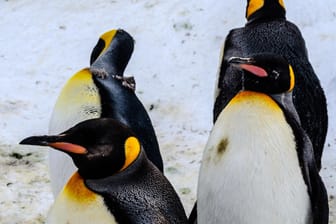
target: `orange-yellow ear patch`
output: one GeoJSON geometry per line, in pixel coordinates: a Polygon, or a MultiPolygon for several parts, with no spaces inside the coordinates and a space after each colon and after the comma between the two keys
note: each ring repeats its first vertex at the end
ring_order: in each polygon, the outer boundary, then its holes
{"type": "Polygon", "coordinates": [[[117,32],[117,30],[111,30],[101,35],[100,38],[101,39],[103,40],[105,44],[104,48],[100,54],[101,55],[108,47],[112,41],[117,32]]]}
{"type": "Polygon", "coordinates": [[[248,18],[254,13],[258,10],[263,7],[264,3],[264,0],[250,0],[248,3],[246,14],[247,19],[248,18]]]}
{"type": "Polygon", "coordinates": [[[285,9],[285,5],[283,0],[279,0],[279,4],[285,9]]]}
{"type": "Polygon", "coordinates": [[[135,161],[138,156],[140,152],[140,143],[137,138],[133,137],[128,137],[130,138],[126,139],[125,146],[125,161],[124,165],[121,169],[120,171],[124,170],[125,169],[134,161],[135,161]]]}
{"type": "Polygon", "coordinates": [[[80,176],[78,172],[76,172],[69,180],[67,184],[65,186],[63,190],[63,193],[68,197],[81,203],[82,203],[95,200],[97,196],[95,193],[90,190],[85,186],[83,178],[80,176]]]}
{"type": "Polygon", "coordinates": [[[293,67],[289,65],[290,80],[290,86],[288,91],[294,90],[293,89],[295,85],[295,77],[294,72],[292,68],[293,67]]]}

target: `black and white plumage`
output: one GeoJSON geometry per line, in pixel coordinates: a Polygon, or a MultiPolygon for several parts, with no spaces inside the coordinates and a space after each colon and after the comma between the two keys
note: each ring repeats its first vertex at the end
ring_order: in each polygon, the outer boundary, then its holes
{"type": "Polygon", "coordinates": [[[159,169],[148,159],[136,134],[128,127],[111,118],[99,118],[84,121],[66,131],[56,135],[33,136],[23,140],[20,144],[49,146],[69,155],[78,169],[70,179],[56,199],[47,218],[47,224],[88,223],[125,223],[136,224],[159,223],[170,223],[183,224],[188,222],[181,202],[173,187],[159,169]]]}
{"type": "Polygon", "coordinates": [[[292,99],[292,94],[295,84],[294,70],[282,56],[271,54],[259,54],[248,57],[231,57],[228,61],[232,74],[236,76],[239,83],[240,89],[226,105],[217,118],[204,151],[198,184],[197,205],[197,223],[283,223],[328,224],[328,199],[326,190],[315,162],[313,147],[308,136],[302,127],[292,99]]]}
{"type": "MultiPolygon", "coordinates": [[[[63,88],[58,98],[53,111],[49,126],[49,134],[56,134],[71,127],[80,122],[89,119],[103,117],[108,117],[113,118],[131,127],[133,131],[137,134],[150,160],[163,172],[163,164],[155,132],[148,114],[145,108],[135,93],[135,82],[133,77],[123,77],[124,71],[132,55],[134,46],[134,40],[130,34],[123,30],[119,30],[106,31],[99,39],[91,54],[90,62],[91,66],[78,72],[69,79],[63,88]]],[[[62,153],[51,149],[50,154],[50,171],[52,188],[55,198],[75,169],[71,160],[62,153]]]]}
{"type": "Polygon", "coordinates": [[[284,4],[283,0],[248,0],[246,12],[247,23],[244,27],[231,30],[227,36],[224,46],[222,62],[219,71],[218,77],[216,98],[213,112],[215,121],[222,110],[226,105],[239,90],[238,82],[234,79],[238,78],[233,75],[232,69],[228,64],[228,59],[234,56],[247,57],[254,54],[272,53],[282,56],[291,64],[296,75],[296,85],[293,91],[293,101],[300,118],[303,129],[306,131],[313,144],[315,158],[318,168],[321,169],[321,159],[328,126],[328,120],[326,98],[318,78],[309,60],[305,42],[299,29],[296,25],[286,19],[284,4]]]}

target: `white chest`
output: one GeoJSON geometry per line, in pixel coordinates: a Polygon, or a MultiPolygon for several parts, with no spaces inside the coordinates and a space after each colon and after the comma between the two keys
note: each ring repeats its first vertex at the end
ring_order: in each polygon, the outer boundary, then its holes
{"type": "Polygon", "coordinates": [[[109,211],[105,205],[103,197],[94,193],[86,188],[80,176],[76,172],[71,178],[65,187],[56,199],[48,215],[46,224],[93,224],[91,223],[100,224],[115,224],[117,223],[113,215],[109,211]]]}
{"type": "Polygon", "coordinates": [[[56,201],[49,213],[46,224],[90,224],[94,223],[99,224],[115,224],[117,223],[114,218],[104,205],[103,199],[100,197],[91,203],[85,205],[79,204],[75,201],[70,201],[66,198],[61,196],[56,201]]]}
{"type": "Polygon", "coordinates": [[[310,201],[306,186],[299,165],[293,133],[286,121],[282,112],[271,99],[264,95],[258,94],[254,96],[243,95],[234,100],[223,110],[214,126],[204,152],[200,174],[198,189],[198,224],[208,223],[263,224],[286,224],[310,223],[310,201]]]}

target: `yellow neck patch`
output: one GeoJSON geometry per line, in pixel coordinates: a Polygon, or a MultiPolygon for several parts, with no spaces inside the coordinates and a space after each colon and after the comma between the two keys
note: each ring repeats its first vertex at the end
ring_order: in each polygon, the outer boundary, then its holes
{"type": "Polygon", "coordinates": [[[63,88],[56,102],[52,115],[50,122],[49,127],[50,132],[55,134],[65,130],[84,120],[100,117],[101,113],[101,102],[99,92],[97,87],[94,83],[92,75],[87,68],[78,72],[70,78],[63,88]]]}
{"type": "Polygon", "coordinates": [[[133,137],[130,137],[126,140],[125,145],[125,161],[124,165],[121,169],[120,171],[121,171],[127,168],[132,162],[136,160],[136,159],[140,153],[140,147],[141,147],[139,142],[137,138],[133,137]]]}
{"type": "Polygon", "coordinates": [[[103,54],[109,46],[111,43],[117,32],[117,30],[111,30],[107,32],[100,36],[100,40],[101,39],[103,40],[105,44],[104,48],[100,54],[99,55],[99,56],[103,54]]]}
{"type": "Polygon", "coordinates": [[[56,103],[55,108],[67,108],[70,106],[72,107],[77,104],[79,108],[79,105],[85,105],[87,106],[91,104],[100,105],[100,99],[97,87],[96,87],[92,78],[92,75],[88,68],[86,68],[81,70],[71,77],[63,88],[56,103]]]}
{"type": "Polygon", "coordinates": [[[248,18],[254,13],[258,10],[263,7],[264,3],[264,0],[250,0],[248,3],[246,14],[247,19],[248,18]]]}
{"type": "Polygon", "coordinates": [[[295,77],[294,72],[291,66],[289,65],[290,80],[290,86],[288,91],[294,90],[293,89],[295,85],[295,77]]]}
{"type": "Polygon", "coordinates": [[[73,175],[65,186],[62,193],[66,195],[67,197],[73,199],[71,200],[77,201],[81,203],[85,203],[86,202],[95,200],[97,196],[95,193],[90,190],[85,186],[83,178],[80,176],[78,172],[77,172],[73,174],[73,175]]]}
{"type": "Polygon", "coordinates": [[[257,92],[251,91],[241,91],[231,100],[227,106],[227,107],[231,106],[235,104],[242,103],[246,104],[247,101],[249,105],[250,104],[255,105],[260,105],[262,104],[266,106],[265,108],[270,108],[275,111],[281,110],[276,102],[269,96],[265,94],[257,92]]]}

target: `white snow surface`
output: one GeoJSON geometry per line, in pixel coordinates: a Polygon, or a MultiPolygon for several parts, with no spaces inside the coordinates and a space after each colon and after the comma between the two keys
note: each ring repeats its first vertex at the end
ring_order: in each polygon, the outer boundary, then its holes
{"type": "MultiPolygon", "coordinates": [[[[47,164],[47,148],[21,146],[16,144],[26,136],[46,134],[51,113],[57,97],[64,83],[77,71],[89,65],[89,56],[100,35],[110,29],[121,28],[129,32],[136,40],[134,53],[124,75],[134,75],[137,83],[137,94],[147,109],[156,131],[165,165],[165,172],[179,194],[188,215],[195,200],[196,186],[201,156],[212,125],[212,111],[215,82],[221,49],[225,38],[230,29],[245,25],[245,0],[191,0],[187,1],[171,0],[135,0],[83,1],[0,0],[0,128],[0,223],[43,223],[52,201],[47,164]]],[[[328,189],[330,206],[330,223],[336,223],[335,187],[336,155],[336,65],[335,61],[336,41],[336,8],[334,0],[315,1],[311,0],[301,1],[285,0],[288,19],[298,25],[306,41],[311,63],[319,77],[327,95],[329,114],[329,128],[323,160],[322,176],[328,189]]]]}

